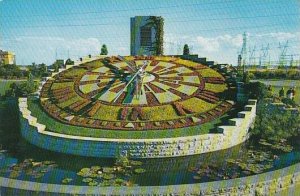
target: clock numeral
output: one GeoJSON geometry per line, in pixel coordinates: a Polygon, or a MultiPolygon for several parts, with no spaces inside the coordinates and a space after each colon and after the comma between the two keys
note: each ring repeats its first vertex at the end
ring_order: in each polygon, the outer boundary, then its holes
{"type": "Polygon", "coordinates": [[[131,108],[126,107],[122,108],[121,107],[119,114],[120,112],[119,119],[120,120],[125,120],[130,119],[128,120],[136,121],[137,119],[142,120],[149,120],[149,119],[144,113],[141,107],[135,107],[131,108]]]}
{"type": "Polygon", "coordinates": [[[87,115],[91,117],[95,115],[100,108],[101,104],[101,103],[98,102],[92,106],[87,112],[87,115]]]}
{"type": "Polygon", "coordinates": [[[181,103],[176,102],[175,101],[172,105],[176,112],[179,116],[185,116],[187,114],[195,113],[194,111],[188,108],[183,106],[181,103]]]}
{"type": "Polygon", "coordinates": [[[224,84],[225,82],[223,78],[219,77],[206,77],[204,78],[205,82],[215,84],[224,84]]]}
{"type": "Polygon", "coordinates": [[[216,93],[215,93],[211,91],[206,90],[202,91],[195,95],[195,97],[196,97],[205,101],[211,103],[215,104],[216,103],[220,100],[219,99],[216,93]]]}

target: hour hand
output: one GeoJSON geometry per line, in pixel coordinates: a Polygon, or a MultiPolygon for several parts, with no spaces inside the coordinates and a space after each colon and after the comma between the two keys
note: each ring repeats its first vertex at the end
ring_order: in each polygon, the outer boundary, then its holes
{"type": "Polygon", "coordinates": [[[132,71],[135,72],[137,71],[136,66],[129,61],[124,58],[125,57],[119,56],[118,57],[118,58],[125,62],[132,71]]]}
{"type": "Polygon", "coordinates": [[[120,91],[114,99],[113,102],[116,102],[117,100],[121,95],[127,88],[134,80],[135,78],[139,73],[139,72],[140,71],[136,72],[134,76],[130,79],[126,86],[120,91]]]}

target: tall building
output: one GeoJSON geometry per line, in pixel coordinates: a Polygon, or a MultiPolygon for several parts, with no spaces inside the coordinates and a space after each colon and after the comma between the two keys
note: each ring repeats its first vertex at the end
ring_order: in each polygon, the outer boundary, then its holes
{"type": "Polygon", "coordinates": [[[154,16],[136,16],[131,18],[131,55],[135,56],[136,55],[162,55],[163,53],[163,27],[164,21],[162,17],[154,16]]]}
{"type": "Polygon", "coordinates": [[[16,64],[15,54],[12,52],[8,51],[4,51],[0,50],[0,62],[3,64],[16,64]]]}

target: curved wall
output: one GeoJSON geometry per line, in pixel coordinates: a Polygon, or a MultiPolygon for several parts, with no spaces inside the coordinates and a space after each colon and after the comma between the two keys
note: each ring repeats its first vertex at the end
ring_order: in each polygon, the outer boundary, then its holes
{"type": "Polygon", "coordinates": [[[136,195],[283,195],[283,191],[285,191],[285,195],[299,195],[300,187],[300,163],[289,167],[274,171],[252,176],[228,180],[218,181],[203,183],[179,185],[159,186],[148,186],[126,187],[102,187],[80,186],[66,185],[50,184],[24,181],[0,177],[0,194],[7,195],[66,195],[64,194],[77,195],[136,195]]]}
{"type": "Polygon", "coordinates": [[[230,119],[229,122],[230,125],[218,127],[219,133],[172,138],[144,139],[120,139],[98,138],[74,136],[56,133],[48,131],[47,130],[45,125],[38,123],[38,118],[32,116],[30,111],[28,110],[27,99],[25,98],[20,98],[19,101],[20,119],[21,125],[21,133],[24,138],[31,143],[42,148],[54,151],[84,156],[101,157],[115,157],[121,154],[126,154],[133,158],[147,158],[170,157],[191,155],[205,153],[229,148],[244,142],[248,137],[248,131],[255,119],[256,111],[256,100],[249,100],[249,104],[245,106],[245,111],[239,112],[238,116],[239,118],[230,119]]]}

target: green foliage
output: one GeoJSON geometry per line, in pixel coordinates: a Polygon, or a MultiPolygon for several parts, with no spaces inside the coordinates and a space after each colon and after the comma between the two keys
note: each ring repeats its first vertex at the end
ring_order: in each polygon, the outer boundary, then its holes
{"type": "Polygon", "coordinates": [[[125,167],[129,166],[130,164],[128,157],[126,156],[119,155],[116,160],[115,165],[125,167]]]}
{"type": "Polygon", "coordinates": [[[183,55],[189,55],[190,53],[189,47],[188,44],[185,44],[183,50],[183,55]]]}
{"type": "Polygon", "coordinates": [[[154,44],[154,48],[152,50],[156,56],[163,55],[163,39],[164,29],[163,31],[164,19],[162,17],[152,16],[149,17],[147,25],[150,26],[154,27],[156,30],[155,40],[154,44]]]}
{"type": "Polygon", "coordinates": [[[33,93],[37,90],[38,86],[38,85],[34,80],[32,74],[29,74],[28,78],[26,82],[12,82],[7,84],[9,84],[9,88],[6,88],[5,92],[5,96],[7,97],[11,97],[11,96],[15,97],[28,96],[28,95],[33,93]]]}
{"type": "Polygon", "coordinates": [[[300,78],[300,71],[296,69],[287,69],[289,70],[279,68],[276,70],[259,70],[251,71],[251,78],[262,79],[286,79],[299,80],[300,78]]]}
{"type": "Polygon", "coordinates": [[[33,64],[28,66],[29,71],[32,75],[32,76],[36,78],[45,77],[49,75],[47,71],[47,67],[46,64],[42,63],[43,64],[39,64],[31,63],[33,64]]]}
{"type": "Polygon", "coordinates": [[[54,72],[58,72],[59,70],[59,68],[63,68],[64,66],[65,65],[63,60],[56,60],[51,66],[52,69],[54,69],[54,72]]]}
{"type": "Polygon", "coordinates": [[[249,84],[250,82],[250,76],[249,72],[246,72],[243,76],[243,81],[245,84],[249,84]]]}
{"type": "Polygon", "coordinates": [[[297,105],[294,100],[293,100],[289,98],[283,98],[281,101],[285,104],[292,107],[296,107],[297,105]]]}
{"type": "Polygon", "coordinates": [[[107,55],[108,54],[108,50],[106,45],[104,43],[102,46],[100,55],[107,55]]]}
{"type": "Polygon", "coordinates": [[[254,74],[251,72],[247,72],[249,79],[251,79],[255,78],[254,74]]]}
{"type": "Polygon", "coordinates": [[[0,83],[0,96],[5,96],[3,95],[7,96],[5,97],[12,96],[12,90],[11,90],[15,85],[16,87],[17,83],[24,83],[24,81],[15,81],[5,80],[1,80],[0,83]]]}
{"type": "Polygon", "coordinates": [[[22,70],[16,65],[12,64],[14,65],[0,65],[0,76],[1,78],[10,79],[16,79],[26,77],[28,76],[28,71],[22,70]]]}
{"type": "Polygon", "coordinates": [[[211,129],[215,128],[216,125],[221,123],[223,118],[229,118],[226,114],[224,116],[217,118],[209,123],[205,123],[200,126],[196,126],[181,128],[164,130],[164,131],[160,130],[138,131],[113,131],[97,129],[81,127],[79,126],[74,126],[61,123],[54,119],[49,117],[42,109],[38,102],[33,100],[28,99],[28,105],[29,109],[32,113],[33,116],[38,117],[39,122],[46,125],[48,130],[51,131],[64,134],[83,136],[101,137],[106,138],[128,138],[137,139],[137,138],[141,139],[157,138],[176,137],[189,136],[199,134],[207,134],[211,129]]]}
{"type": "Polygon", "coordinates": [[[65,65],[74,65],[74,60],[73,62],[70,58],[66,60],[65,65]]]}
{"type": "Polygon", "coordinates": [[[56,63],[55,62],[52,66],[52,67],[54,70],[54,72],[58,72],[59,70],[59,65],[56,63]]]}
{"type": "Polygon", "coordinates": [[[34,81],[32,74],[30,73],[28,77],[28,79],[26,83],[26,85],[24,89],[24,93],[27,94],[27,95],[32,93],[36,91],[37,87],[37,86],[34,81]]]}
{"type": "Polygon", "coordinates": [[[255,135],[257,135],[262,138],[271,141],[278,141],[282,139],[288,139],[293,136],[296,136],[300,134],[300,116],[290,111],[281,109],[271,105],[264,101],[260,101],[257,106],[257,114],[255,122],[255,126],[252,132],[255,135]]]}
{"type": "Polygon", "coordinates": [[[251,82],[246,85],[246,92],[248,92],[249,96],[249,98],[260,99],[258,100],[265,98],[271,98],[272,96],[272,92],[268,91],[266,85],[260,82],[251,82]]]}

